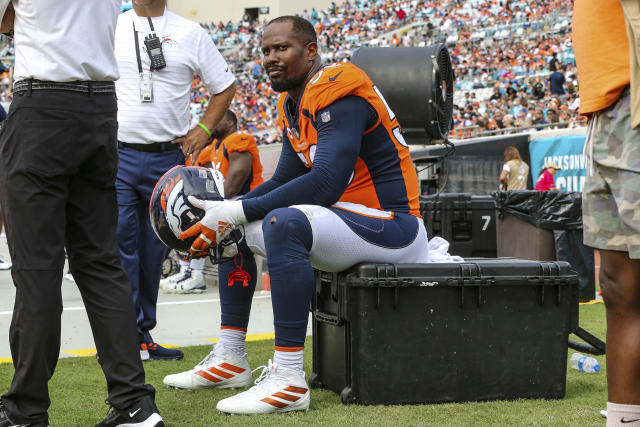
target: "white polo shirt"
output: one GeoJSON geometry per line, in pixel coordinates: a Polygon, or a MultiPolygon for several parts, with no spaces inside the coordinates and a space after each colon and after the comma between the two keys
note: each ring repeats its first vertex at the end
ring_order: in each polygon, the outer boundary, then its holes
{"type": "MultiPolygon", "coordinates": [[[[15,11],[14,31],[15,61],[14,77],[16,81],[31,78],[43,80],[62,82],[77,80],[112,81],[119,77],[114,52],[114,34],[118,15],[120,10],[121,0],[12,0],[15,11]]],[[[0,16],[3,16],[10,0],[0,0],[0,16]]]]}
{"type": "Polygon", "coordinates": [[[143,40],[151,31],[147,18],[138,16],[133,9],[120,15],[117,23],[115,49],[121,78],[116,83],[118,102],[119,140],[128,143],[144,143],[165,142],[186,134],[190,130],[189,113],[190,98],[194,73],[200,75],[212,94],[217,94],[228,88],[235,80],[226,62],[215,46],[210,36],[196,23],[183,18],[166,9],[163,16],[152,18],[154,31],[162,42],[162,49],[166,64],[164,69],[152,72],[153,90],[153,102],[142,104],[140,96],[140,78],[135,48],[133,23],[138,34],[140,57],[144,73],[149,74],[150,62],[143,40]]]}

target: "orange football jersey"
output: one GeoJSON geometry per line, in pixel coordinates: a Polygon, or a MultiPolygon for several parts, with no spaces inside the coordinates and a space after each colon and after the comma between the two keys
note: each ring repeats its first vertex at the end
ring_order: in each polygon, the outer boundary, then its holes
{"type": "Polygon", "coordinates": [[[249,152],[252,156],[252,169],[248,179],[239,194],[244,194],[263,183],[262,174],[262,166],[260,161],[259,150],[256,141],[254,137],[245,133],[235,132],[221,141],[215,140],[211,145],[212,149],[209,151],[210,155],[208,161],[226,177],[229,167],[229,154],[236,152],[249,152]]]}
{"type": "Polygon", "coordinates": [[[214,148],[215,139],[213,142],[201,150],[199,154],[196,162],[193,162],[191,156],[185,158],[185,166],[201,166],[207,163],[211,162],[211,153],[214,148]]]}
{"type": "Polygon", "coordinates": [[[390,109],[379,91],[364,71],[350,63],[340,63],[327,66],[318,71],[306,86],[297,108],[298,123],[290,123],[284,109],[288,94],[282,93],[278,101],[278,124],[283,130],[293,148],[307,168],[312,168],[318,138],[316,127],[318,122],[331,120],[330,115],[318,113],[339,99],[349,96],[357,96],[362,98],[374,108],[378,117],[377,122],[363,133],[361,148],[351,180],[339,201],[361,204],[370,208],[410,213],[420,218],[418,178],[406,143],[400,132],[400,126],[395,115],[390,109]]]}

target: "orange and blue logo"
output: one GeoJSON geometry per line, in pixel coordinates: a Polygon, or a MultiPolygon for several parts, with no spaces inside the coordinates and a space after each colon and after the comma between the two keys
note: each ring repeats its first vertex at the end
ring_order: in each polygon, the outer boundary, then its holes
{"type": "Polygon", "coordinates": [[[173,45],[177,45],[177,41],[173,40],[170,36],[164,36],[161,41],[161,44],[164,45],[166,45],[165,44],[170,46],[173,45]]]}

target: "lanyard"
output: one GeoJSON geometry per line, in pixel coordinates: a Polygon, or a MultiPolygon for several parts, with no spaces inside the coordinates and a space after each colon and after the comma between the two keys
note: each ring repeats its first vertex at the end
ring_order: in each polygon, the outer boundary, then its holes
{"type": "MultiPolygon", "coordinates": [[[[136,54],[138,69],[139,73],[142,74],[143,72],[139,46],[138,33],[135,27],[135,23],[133,20],[132,23],[134,34],[134,39],[136,54]]],[[[155,31],[152,21],[150,17],[147,17],[152,32],[156,32],[155,31]]]]}

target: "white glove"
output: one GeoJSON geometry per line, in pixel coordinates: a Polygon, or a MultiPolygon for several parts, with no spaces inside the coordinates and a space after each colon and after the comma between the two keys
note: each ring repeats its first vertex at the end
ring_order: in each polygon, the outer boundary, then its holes
{"type": "Polygon", "coordinates": [[[221,201],[206,201],[197,199],[193,196],[189,196],[188,199],[193,206],[205,210],[205,215],[202,220],[185,231],[178,236],[182,240],[198,235],[190,249],[190,253],[197,257],[205,256],[211,246],[215,247],[228,236],[231,231],[238,225],[246,224],[247,222],[242,205],[242,201],[238,200],[234,201],[227,200],[221,201]]]}

